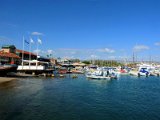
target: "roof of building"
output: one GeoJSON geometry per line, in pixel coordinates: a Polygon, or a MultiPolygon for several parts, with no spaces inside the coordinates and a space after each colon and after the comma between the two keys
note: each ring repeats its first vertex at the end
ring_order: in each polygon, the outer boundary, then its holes
{"type": "Polygon", "coordinates": [[[73,63],[72,65],[77,66],[85,66],[85,64],[84,63],[76,62],[77,63],[73,63]]]}
{"type": "Polygon", "coordinates": [[[12,48],[16,49],[17,48],[13,45],[3,45],[2,48],[12,48]]]}
{"type": "MultiPolygon", "coordinates": [[[[24,51],[24,54],[29,54],[27,55],[32,54],[30,55],[38,56],[36,54],[26,51],[24,51]]],[[[16,49],[16,53],[23,53],[23,50],[16,49]]]]}
{"type": "Polygon", "coordinates": [[[15,58],[19,59],[21,58],[17,55],[13,53],[9,53],[2,51],[0,51],[0,57],[2,57],[15,58]]]}

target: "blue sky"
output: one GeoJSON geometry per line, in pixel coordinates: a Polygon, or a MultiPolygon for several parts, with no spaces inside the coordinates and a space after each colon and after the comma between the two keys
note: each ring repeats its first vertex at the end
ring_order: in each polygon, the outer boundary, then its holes
{"type": "MultiPolygon", "coordinates": [[[[22,37],[24,36],[28,41],[31,36],[36,43],[37,39],[37,34],[42,41],[42,45],[39,45],[39,50],[40,54],[44,55],[52,53],[54,57],[63,57],[85,59],[131,59],[134,50],[139,60],[149,60],[150,56],[155,60],[160,60],[160,1],[158,0],[0,0],[0,45],[7,44],[14,44],[17,48],[22,49],[22,37]]],[[[32,49],[35,53],[36,48],[36,44],[32,44],[32,49]]],[[[25,50],[29,50],[29,46],[25,45],[25,50]]]]}

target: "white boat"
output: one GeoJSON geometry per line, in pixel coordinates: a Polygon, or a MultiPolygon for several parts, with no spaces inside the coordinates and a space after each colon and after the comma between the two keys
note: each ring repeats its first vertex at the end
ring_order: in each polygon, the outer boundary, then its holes
{"type": "Polygon", "coordinates": [[[151,65],[147,64],[143,64],[139,66],[138,75],[139,76],[147,76],[151,75],[151,74],[155,69],[155,67],[151,65]]]}
{"type": "Polygon", "coordinates": [[[110,77],[101,76],[91,75],[92,76],[87,76],[87,78],[96,79],[106,79],[110,80],[112,78],[110,77]]]}
{"type": "Polygon", "coordinates": [[[23,64],[18,66],[17,71],[22,72],[31,73],[34,74],[32,73],[36,74],[47,73],[52,73],[54,69],[53,68],[50,63],[50,62],[41,61],[35,60],[23,60],[23,64]]]}
{"type": "Polygon", "coordinates": [[[132,71],[132,69],[129,73],[129,74],[134,76],[138,76],[138,71],[132,71]]]}
{"type": "Polygon", "coordinates": [[[116,79],[117,77],[114,73],[110,74],[106,71],[98,70],[95,71],[91,73],[91,72],[86,74],[87,79],[88,78],[95,79],[108,79],[106,80],[112,79],[116,79]]]}

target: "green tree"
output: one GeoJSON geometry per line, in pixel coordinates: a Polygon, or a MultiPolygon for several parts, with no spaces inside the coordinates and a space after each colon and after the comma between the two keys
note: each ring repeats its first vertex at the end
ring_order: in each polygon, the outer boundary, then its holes
{"type": "Polygon", "coordinates": [[[82,63],[87,64],[87,65],[92,63],[90,61],[84,60],[86,61],[82,61],[82,63]]]}

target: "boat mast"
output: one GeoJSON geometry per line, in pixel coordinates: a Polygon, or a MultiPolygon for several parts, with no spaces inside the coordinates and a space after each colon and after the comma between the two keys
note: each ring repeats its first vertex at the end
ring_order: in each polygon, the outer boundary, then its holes
{"type": "Polygon", "coordinates": [[[133,51],[133,63],[135,63],[135,55],[133,51]]]}

